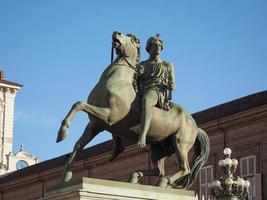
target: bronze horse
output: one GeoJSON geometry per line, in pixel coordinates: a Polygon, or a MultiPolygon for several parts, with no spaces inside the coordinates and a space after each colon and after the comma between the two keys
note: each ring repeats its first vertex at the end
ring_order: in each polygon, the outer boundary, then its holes
{"type": "MultiPolygon", "coordinates": [[[[67,129],[70,125],[76,112],[83,110],[88,114],[90,121],[86,127],[83,134],[76,143],[64,170],[63,182],[67,182],[71,179],[72,175],[71,169],[78,153],[98,134],[104,130],[111,132],[115,137],[137,143],[140,130],[140,94],[136,92],[136,73],[140,55],[140,45],[139,40],[135,35],[131,34],[126,36],[119,32],[114,32],[112,36],[113,44],[117,54],[117,58],[104,71],[99,81],[90,94],[86,103],[78,102],[74,104],[62,123],[58,133],[57,142],[59,142],[67,136],[67,129]]],[[[157,176],[161,177],[158,185],[162,187],[171,187],[188,188],[193,182],[199,170],[207,160],[209,151],[209,140],[207,135],[202,129],[198,128],[193,118],[179,105],[173,103],[173,108],[168,111],[164,111],[156,107],[153,108],[153,116],[147,136],[147,142],[150,146],[151,154],[151,159],[155,167],[153,170],[141,170],[134,173],[129,181],[133,183],[138,183],[143,176],[157,176]],[[165,176],[164,165],[165,159],[173,154],[174,152],[179,162],[179,170],[174,174],[170,176],[165,176]],[[188,157],[189,151],[195,143],[195,158],[189,164],[188,157]]]]}

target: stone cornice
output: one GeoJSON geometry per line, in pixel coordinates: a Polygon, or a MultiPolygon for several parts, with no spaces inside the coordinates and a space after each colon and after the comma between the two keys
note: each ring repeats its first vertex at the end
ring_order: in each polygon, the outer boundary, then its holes
{"type": "Polygon", "coordinates": [[[23,85],[13,82],[5,80],[0,80],[0,87],[5,87],[10,88],[21,89],[19,88],[23,87],[23,85]]]}
{"type": "Polygon", "coordinates": [[[7,87],[1,87],[0,85],[0,91],[6,94],[16,94],[16,93],[18,90],[19,89],[7,87]]]}
{"type": "Polygon", "coordinates": [[[198,124],[200,124],[220,118],[221,118],[240,112],[253,108],[267,104],[267,90],[253,94],[228,102],[219,105],[199,112],[195,113],[192,115],[198,124]]]}
{"type": "Polygon", "coordinates": [[[219,118],[204,123],[200,123],[199,126],[203,129],[209,133],[212,132],[216,131],[221,128],[226,129],[230,127],[239,126],[243,126],[244,123],[252,122],[253,121],[260,120],[264,117],[267,117],[267,104],[265,105],[259,106],[255,108],[243,111],[219,118]]]}

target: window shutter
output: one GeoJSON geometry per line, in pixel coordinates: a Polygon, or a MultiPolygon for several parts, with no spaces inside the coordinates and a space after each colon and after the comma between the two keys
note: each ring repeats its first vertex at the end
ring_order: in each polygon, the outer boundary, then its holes
{"type": "Polygon", "coordinates": [[[213,173],[212,169],[213,171],[212,167],[208,167],[210,168],[207,168],[207,183],[211,183],[213,179],[213,173]]]}
{"type": "Polygon", "coordinates": [[[201,185],[200,191],[201,189],[201,194],[203,197],[206,193],[206,188],[204,184],[202,187],[201,185]]]}
{"type": "Polygon", "coordinates": [[[262,200],[262,194],[261,187],[262,189],[261,180],[261,176],[260,174],[256,174],[256,156],[254,155],[246,157],[240,159],[240,176],[244,178],[250,182],[249,192],[248,196],[248,200],[262,200]]]}
{"type": "Polygon", "coordinates": [[[200,198],[202,199],[204,195],[205,200],[206,199],[208,199],[208,188],[211,183],[213,179],[213,168],[211,164],[210,166],[208,166],[201,168],[200,173],[200,185],[199,189],[200,193],[199,199],[200,198]]]}
{"type": "Polygon", "coordinates": [[[254,175],[255,173],[255,157],[250,157],[248,160],[248,174],[250,175],[254,175]]]}
{"type": "Polygon", "coordinates": [[[255,200],[262,200],[262,187],[261,178],[262,178],[261,174],[255,174],[255,200]]]}
{"type": "Polygon", "coordinates": [[[205,177],[205,168],[203,169],[201,169],[201,178],[199,179],[201,179],[200,183],[203,184],[207,183],[206,182],[205,177]]]}
{"type": "Polygon", "coordinates": [[[248,174],[247,169],[247,159],[243,158],[245,159],[241,159],[241,177],[243,177],[247,175],[248,174]]]}

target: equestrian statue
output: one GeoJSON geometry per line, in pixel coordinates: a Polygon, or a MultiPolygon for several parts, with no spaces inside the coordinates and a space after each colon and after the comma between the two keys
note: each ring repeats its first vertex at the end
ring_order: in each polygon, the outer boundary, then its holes
{"type": "Polygon", "coordinates": [[[170,102],[171,96],[171,91],[175,88],[174,71],[173,65],[166,61],[162,61],[159,56],[160,52],[163,48],[163,42],[158,35],[148,39],[146,49],[149,54],[148,60],[140,62],[140,42],[136,35],[132,34],[125,35],[115,30],[112,35],[112,47],[116,50],[117,57],[104,71],[100,77],[99,81],[89,95],[87,103],[79,102],[75,103],[63,121],[58,132],[57,143],[66,138],[68,129],[75,115],[79,110],[88,113],[89,121],[82,135],[76,143],[65,167],[62,179],[63,183],[70,181],[72,177],[71,169],[77,156],[92,139],[101,132],[106,130],[112,134],[114,147],[111,160],[115,159],[124,149],[122,142],[123,140],[135,143],[141,148],[145,147],[147,143],[150,148],[150,154],[154,169],[150,170],[139,170],[133,173],[129,180],[132,183],[139,183],[144,176],[156,176],[160,177],[158,184],[159,187],[188,188],[193,184],[198,172],[208,159],[209,149],[209,139],[206,133],[202,129],[198,128],[194,119],[180,105],[170,102]],[[179,170],[170,176],[165,175],[164,163],[167,158],[174,154],[177,156],[179,170]],[[190,162],[188,157],[189,151],[194,146],[194,156],[190,162]]]}

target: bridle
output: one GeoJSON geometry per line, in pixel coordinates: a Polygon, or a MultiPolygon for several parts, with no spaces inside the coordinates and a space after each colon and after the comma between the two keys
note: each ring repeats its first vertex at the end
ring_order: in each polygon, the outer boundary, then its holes
{"type": "MultiPolygon", "coordinates": [[[[128,64],[128,68],[129,67],[132,69],[136,72],[137,72],[137,65],[135,65],[135,66],[128,61],[124,53],[122,53],[122,57],[126,62],[128,64]]],[[[114,55],[114,48],[111,44],[111,65],[113,63],[114,55]]]]}
{"type": "Polygon", "coordinates": [[[134,67],[127,59],[124,55],[122,56],[124,60],[125,60],[129,67],[135,71],[137,71],[137,65],[134,67]]]}
{"type": "MultiPolygon", "coordinates": [[[[133,80],[132,84],[133,84],[134,91],[137,93],[138,93],[138,86],[137,82],[139,71],[139,66],[138,62],[134,67],[134,65],[130,63],[126,57],[124,52],[122,52],[122,57],[126,62],[128,65],[128,67],[134,71],[133,80]]],[[[113,63],[114,49],[112,45],[111,48],[111,63],[110,65],[114,64],[113,63]]],[[[115,63],[118,65],[122,65],[123,64],[115,63]]]]}

